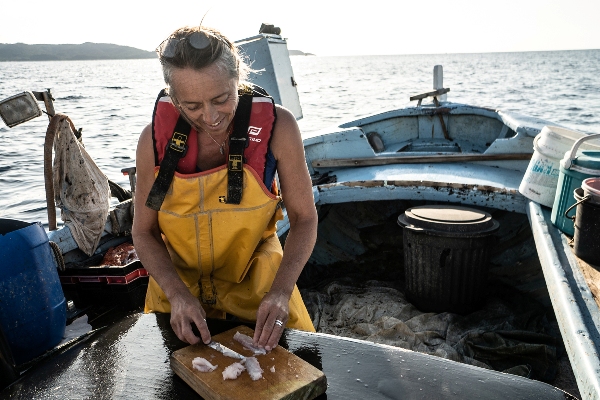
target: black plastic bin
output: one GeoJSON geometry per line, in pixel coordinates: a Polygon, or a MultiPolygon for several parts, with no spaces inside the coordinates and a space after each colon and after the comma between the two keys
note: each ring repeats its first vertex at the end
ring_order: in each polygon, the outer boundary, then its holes
{"type": "Polygon", "coordinates": [[[577,188],[574,192],[575,199],[577,200],[576,210],[576,214],[574,218],[574,233],[573,242],[575,255],[588,263],[596,266],[600,266],[600,241],[598,238],[600,235],[600,206],[593,202],[589,199],[585,200],[584,192],[582,188],[577,188]]]}
{"type": "Polygon", "coordinates": [[[407,299],[423,312],[452,312],[462,314],[468,313],[481,306],[486,290],[490,252],[496,239],[493,235],[499,228],[499,223],[493,219],[489,213],[476,209],[457,206],[437,205],[410,208],[398,217],[398,224],[404,228],[404,263],[407,299]]]}

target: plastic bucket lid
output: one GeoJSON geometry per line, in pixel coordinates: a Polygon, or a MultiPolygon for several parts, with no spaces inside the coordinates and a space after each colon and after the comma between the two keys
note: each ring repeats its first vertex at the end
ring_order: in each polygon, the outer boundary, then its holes
{"type": "MultiPolygon", "coordinates": [[[[588,135],[584,133],[555,126],[544,126],[544,127],[534,140],[534,150],[535,150],[548,157],[559,160],[563,158],[566,152],[570,150],[574,143],[579,139],[588,135]]],[[[583,148],[590,150],[600,150],[600,144],[597,142],[593,144],[588,142],[582,145],[583,148]]]]}
{"type": "Polygon", "coordinates": [[[584,193],[584,196],[591,195],[591,201],[595,203],[600,204],[600,177],[594,177],[588,178],[583,180],[582,184],[582,188],[584,193]]]}
{"type": "Polygon", "coordinates": [[[403,227],[416,231],[443,236],[474,237],[489,235],[495,232],[499,227],[499,223],[488,213],[484,211],[472,208],[450,205],[426,205],[409,208],[398,217],[398,224],[403,227]]]}
{"type": "Polygon", "coordinates": [[[540,133],[534,140],[534,150],[535,150],[548,157],[560,160],[571,147],[575,141],[584,136],[583,133],[554,126],[544,126],[540,133]]]}

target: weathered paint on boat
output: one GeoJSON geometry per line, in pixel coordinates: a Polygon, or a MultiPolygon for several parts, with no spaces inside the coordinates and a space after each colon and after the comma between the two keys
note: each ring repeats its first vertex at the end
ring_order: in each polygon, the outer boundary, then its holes
{"type": "MultiPolygon", "coordinates": [[[[440,107],[425,106],[419,107],[410,107],[386,112],[341,124],[337,127],[326,129],[309,134],[304,140],[307,161],[312,172],[327,172],[312,168],[312,160],[363,157],[383,157],[393,155],[420,155],[437,154],[441,151],[427,152],[425,148],[420,151],[405,151],[406,145],[427,141],[433,141],[448,148],[459,145],[457,149],[448,150],[474,154],[533,153],[533,139],[545,125],[553,125],[548,121],[521,115],[455,103],[443,103],[440,107]],[[382,136],[385,149],[377,153],[369,143],[368,134],[375,132],[382,136]],[[443,118],[450,140],[446,139],[438,114],[443,118]]],[[[525,171],[528,162],[515,162],[511,160],[506,162],[479,162],[479,164],[494,165],[525,171]]]]}
{"type": "Polygon", "coordinates": [[[419,164],[376,166],[336,171],[337,182],[319,185],[319,204],[356,201],[401,199],[406,200],[426,200],[456,202],[525,213],[525,198],[517,191],[523,174],[517,171],[473,164],[459,163],[461,164],[419,164]]]}

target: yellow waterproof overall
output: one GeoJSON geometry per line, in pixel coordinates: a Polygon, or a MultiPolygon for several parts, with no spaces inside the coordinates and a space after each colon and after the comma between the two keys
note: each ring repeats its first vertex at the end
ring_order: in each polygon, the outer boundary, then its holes
{"type": "MultiPolygon", "coordinates": [[[[244,165],[242,204],[237,205],[220,202],[219,197],[227,193],[227,167],[223,166],[208,171],[192,174],[176,173],[158,215],[158,221],[166,245],[179,276],[194,296],[198,297],[209,318],[224,318],[226,312],[246,321],[256,321],[256,312],[263,297],[269,290],[280,264],[283,252],[276,231],[276,221],[281,219],[280,197],[268,191],[252,167],[244,165]]],[[[315,332],[314,328],[297,287],[294,288],[289,304],[290,314],[286,327],[315,332]]],[[[145,312],[170,312],[170,303],[156,281],[150,276],[145,305],[145,312]]],[[[155,168],[155,177],[158,173],[159,167],[155,168]]]]}

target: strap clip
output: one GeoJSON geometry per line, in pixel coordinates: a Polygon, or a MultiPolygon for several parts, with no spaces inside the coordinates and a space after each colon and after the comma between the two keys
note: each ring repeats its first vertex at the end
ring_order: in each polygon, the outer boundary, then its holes
{"type": "Polygon", "coordinates": [[[232,172],[239,172],[243,171],[243,157],[242,155],[238,155],[230,154],[229,157],[228,166],[228,170],[232,172]]]}
{"type": "Polygon", "coordinates": [[[168,144],[168,147],[175,151],[182,153],[183,153],[182,158],[187,152],[188,147],[186,143],[188,136],[188,135],[177,132],[174,132],[172,137],[168,144]]]}
{"type": "Polygon", "coordinates": [[[253,94],[253,90],[252,86],[244,84],[238,90],[238,94],[241,95],[251,95],[253,94]]]}

